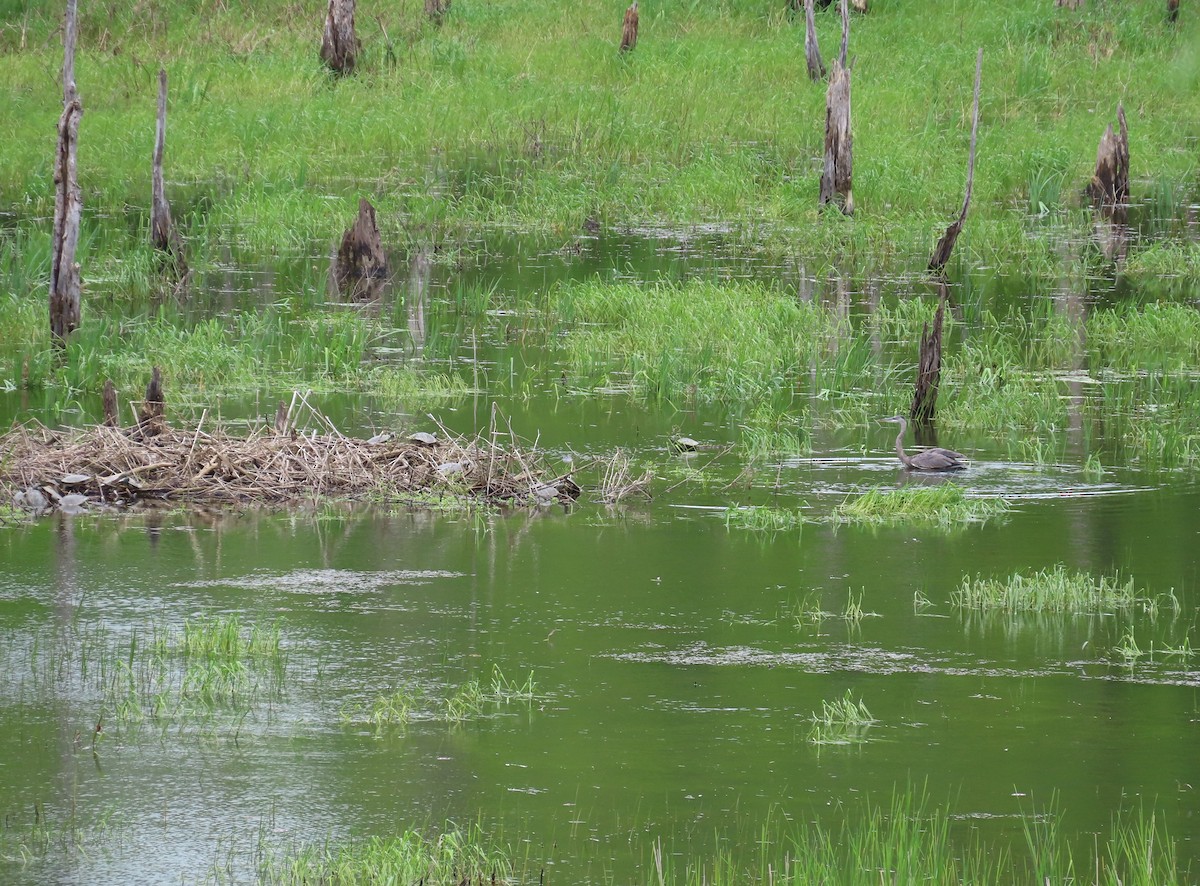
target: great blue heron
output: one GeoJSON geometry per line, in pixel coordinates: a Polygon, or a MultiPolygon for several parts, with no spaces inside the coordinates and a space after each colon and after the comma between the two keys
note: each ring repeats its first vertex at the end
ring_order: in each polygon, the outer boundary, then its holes
{"type": "Polygon", "coordinates": [[[904,416],[898,415],[880,420],[889,423],[897,423],[901,426],[895,442],[897,455],[906,469],[922,471],[949,471],[966,469],[966,465],[962,454],[951,450],[937,447],[923,450],[911,457],[905,454],[902,443],[908,424],[904,416]]]}

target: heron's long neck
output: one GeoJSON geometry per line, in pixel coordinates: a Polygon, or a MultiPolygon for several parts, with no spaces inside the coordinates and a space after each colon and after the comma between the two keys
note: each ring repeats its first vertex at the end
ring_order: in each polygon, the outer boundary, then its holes
{"type": "Polygon", "coordinates": [[[905,454],[902,443],[905,434],[907,429],[905,423],[901,422],[900,429],[895,441],[895,446],[897,454],[901,462],[905,465],[910,465],[910,458],[905,454]]]}

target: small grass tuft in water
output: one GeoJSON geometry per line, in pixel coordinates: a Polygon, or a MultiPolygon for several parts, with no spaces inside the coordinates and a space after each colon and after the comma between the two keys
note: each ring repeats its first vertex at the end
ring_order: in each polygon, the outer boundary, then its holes
{"type": "MultiPolygon", "coordinates": [[[[1136,592],[1132,578],[1124,582],[1117,576],[1093,576],[1087,573],[1071,572],[1060,564],[1050,569],[1025,574],[1016,573],[1006,579],[964,578],[962,584],[952,595],[952,603],[963,608],[1017,611],[1044,611],[1094,613],[1111,610],[1130,611],[1139,603],[1146,605],[1154,603],[1151,599],[1136,592]]],[[[1155,604],[1152,611],[1158,612],[1155,604]]]]}
{"type": "Polygon", "coordinates": [[[813,727],[809,737],[810,743],[821,745],[838,745],[855,744],[865,742],[867,730],[877,722],[861,699],[856,699],[851,690],[847,690],[843,697],[831,701],[823,700],[821,712],[812,714],[813,727]]]}
{"type": "Polygon", "coordinates": [[[835,522],[876,524],[929,523],[945,527],[969,523],[982,523],[1005,514],[1011,509],[1005,500],[996,498],[968,498],[960,487],[950,482],[931,487],[907,487],[899,489],[874,488],[855,498],[849,499],[835,509],[830,518],[835,522]]]}
{"type": "Polygon", "coordinates": [[[728,509],[725,514],[725,524],[727,528],[759,532],[780,532],[802,528],[805,523],[810,521],[801,510],[766,506],[749,506],[728,509]]]}

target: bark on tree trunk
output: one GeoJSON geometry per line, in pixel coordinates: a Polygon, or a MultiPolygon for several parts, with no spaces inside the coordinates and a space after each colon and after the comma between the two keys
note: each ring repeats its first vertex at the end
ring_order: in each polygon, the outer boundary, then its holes
{"type": "Polygon", "coordinates": [[[847,60],[849,33],[849,21],[847,0],[841,0],[842,38],[840,54],[832,66],[827,93],[827,104],[824,165],[820,185],[819,203],[822,208],[833,202],[846,215],[853,215],[852,174],[851,78],[847,60]]]}
{"type": "Polygon", "coordinates": [[[139,413],[138,434],[144,438],[156,436],[165,429],[164,415],[165,405],[162,383],[161,370],[155,365],[152,369],[152,377],[147,387],[144,400],[139,413]]]}
{"type": "Polygon", "coordinates": [[[187,270],[181,240],[173,225],[169,204],[165,196],[163,165],[165,145],[167,97],[167,75],[165,69],[159,69],[159,88],[155,145],[153,157],[152,178],[151,240],[154,247],[167,255],[176,274],[181,275],[187,270]]]}
{"type": "Polygon", "coordinates": [[[639,16],[638,9],[638,0],[636,0],[628,7],[624,15],[621,40],[619,51],[623,53],[631,51],[635,48],[638,37],[639,16]]]}
{"type": "Polygon", "coordinates": [[[387,273],[386,258],[383,251],[373,206],[366,199],[360,199],[359,213],[354,224],[345,231],[337,254],[335,274],[339,289],[348,297],[360,300],[367,300],[377,296],[387,273]]]}
{"type": "Polygon", "coordinates": [[[1088,194],[1099,209],[1110,217],[1120,212],[1123,222],[1129,194],[1129,148],[1127,123],[1123,105],[1119,104],[1117,113],[1120,133],[1115,133],[1110,123],[1099,142],[1094,176],[1088,187],[1088,194]]]}
{"type": "Polygon", "coordinates": [[[103,390],[103,405],[104,419],[103,424],[109,427],[116,428],[120,426],[118,401],[117,397],[117,393],[111,379],[106,379],[103,390]]]}
{"type": "Polygon", "coordinates": [[[81,279],[75,257],[78,242],[81,210],[81,193],[77,178],[76,149],[79,125],[83,111],[75,85],[74,64],[77,31],[76,0],[68,0],[64,30],[64,58],[62,76],[64,95],[64,107],[59,123],[54,177],[55,191],[55,209],[51,247],[52,252],[49,288],[49,319],[53,338],[61,347],[80,323],[81,313],[80,299],[81,279]]]}
{"type": "Polygon", "coordinates": [[[811,81],[818,81],[826,77],[826,69],[820,53],[815,27],[814,0],[804,0],[805,24],[805,55],[808,74],[811,81]]]}
{"type": "Polygon", "coordinates": [[[340,75],[348,75],[353,73],[359,46],[355,31],[355,0],[329,0],[320,56],[332,71],[340,75]]]}
{"type": "Polygon", "coordinates": [[[923,424],[929,423],[935,418],[936,406],[940,377],[944,312],[946,297],[946,286],[943,281],[940,290],[938,304],[931,331],[927,322],[924,326],[920,345],[918,370],[914,397],[910,410],[910,416],[914,423],[923,424]]]}
{"type": "Polygon", "coordinates": [[[451,5],[451,0],[425,0],[424,5],[425,15],[436,24],[440,26],[449,10],[451,5]]]}
{"type": "Polygon", "coordinates": [[[963,206],[957,219],[949,225],[936,247],[927,268],[932,271],[941,271],[949,260],[958,236],[961,232],[969,207],[973,186],[979,112],[979,103],[983,49],[979,48],[977,57],[973,108],[973,118],[970,145],[967,176],[963,206]]]}

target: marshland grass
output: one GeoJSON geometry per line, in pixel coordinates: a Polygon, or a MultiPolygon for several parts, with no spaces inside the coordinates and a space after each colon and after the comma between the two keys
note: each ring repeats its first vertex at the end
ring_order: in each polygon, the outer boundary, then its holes
{"type": "Polygon", "coordinates": [[[868,709],[862,699],[856,699],[852,690],[847,690],[843,697],[822,701],[822,711],[811,714],[812,726],[808,740],[814,745],[837,745],[858,744],[866,741],[869,728],[877,722],[868,709]]]}
{"type": "Polygon", "coordinates": [[[1095,576],[1087,573],[1070,571],[1060,564],[1049,569],[1028,573],[1016,573],[1004,579],[965,577],[951,598],[954,605],[966,608],[1017,611],[1039,611],[1093,613],[1112,611],[1130,612],[1137,608],[1144,610],[1155,603],[1146,594],[1137,592],[1132,578],[1123,580],[1117,575],[1095,576]]]}
{"type": "Polygon", "coordinates": [[[873,488],[858,496],[850,498],[835,508],[830,517],[835,522],[873,524],[931,524],[943,527],[973,523],[982,523],[1004,516],[1011,508],[1004,499],[967,497],[961,486],[947,482],[934,486],[909,486],[898,489],[873,488]]]}
{"type": "Polygon", "coordinates": [[[408,684],[377,695],[369,701],[344,707],[340,716],[343,725],[370,725],[378,732],[404,728],[414,720],[441,721],[455,725],[497,714],[502,708],[515,704],[530,707],[540,697],[531,671],[523,682],[508,678],[498,666],[494,666],[487,680],[472,678],[457,686],[451,687],[444,693],[434,693],[417,684],[408,684]]]}

